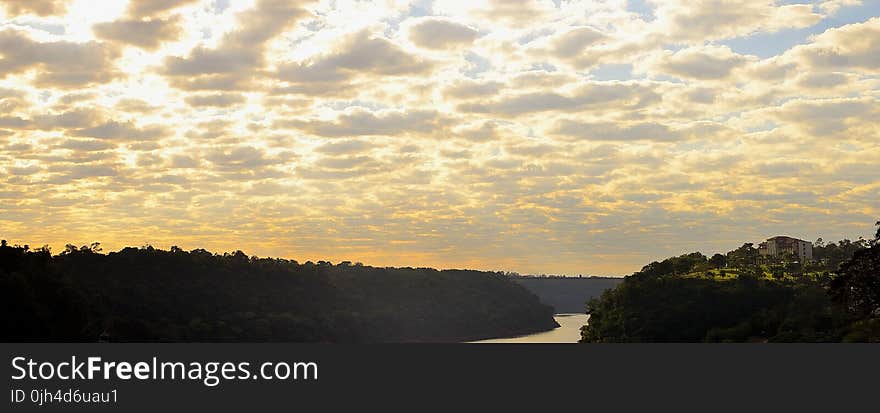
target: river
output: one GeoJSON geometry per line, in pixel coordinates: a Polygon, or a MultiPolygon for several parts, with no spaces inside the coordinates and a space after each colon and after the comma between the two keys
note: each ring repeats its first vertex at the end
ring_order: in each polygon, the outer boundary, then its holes
{"type": "Polygon", "coordinates": [[[553,317],[560,326],[553,330],[522,336],[503,338],[499,338],[476,341],[473,343],[577,343],[580,339],[580,328],[588,323],[589,315],[583,314],[557,314],[553,317]]]}

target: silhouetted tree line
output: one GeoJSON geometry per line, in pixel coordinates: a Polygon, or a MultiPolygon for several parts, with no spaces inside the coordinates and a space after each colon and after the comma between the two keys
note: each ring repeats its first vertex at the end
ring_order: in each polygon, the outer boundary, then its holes
{"type": "Polygon", "coordinates": [[[830,271],[835,271],[842,264],[851,258],[856,252],[870,247],[872,242],[861,238],[855,241],[845,239],[835,242],[825,243],[820,237],[813,245],[813,250],[814,262],[808,264],[810,269],[818,269],[830,271]]]}
{"type": "Polygon", "coordinates": [[[103,255],[98,244],[80,247],[70,246],[54,257],[47,248],[32,250],[26,246],[9,246],[4,240],[0,250],[0,297],[4,311],[2,341],[65,342],[113,341],[172,342],[234,341],[341,342],[456,341],[531,333],[556,327],[551,307],[541,304],[536,296],[500,273],[419,268],[377,268],[344,262],[336,265],[326,262],[300,264],[291,260],[250,257],[240,251],[219,255],[200,249],[187,252],[173,246],[169,252],[150,247],[129,248],[103,255]]]}
{"type": "Polygon", "coordinates": [[[880,342],[880,222],[876,223],[878,230],[874,240],[844,241],[820,245],[818,261],[811,263],[790,262],[771,266],[758,266],[753,259],[756,252],[751,244],[747,244],[725,255],[717,254],[709,258],[700,253],[687,254],[652,263],[625,279],[621,284],[588,303],[589,325],[582,327],[582,342],[836,342],[841,341],[880,342]],[[769,276],[764,272],[768,268],[774,273],[769,276]]]}

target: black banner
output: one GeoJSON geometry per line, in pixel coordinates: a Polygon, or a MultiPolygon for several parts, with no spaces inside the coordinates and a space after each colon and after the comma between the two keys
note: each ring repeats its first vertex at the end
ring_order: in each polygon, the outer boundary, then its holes
{"type": "Polygon", "coordinates": [[[776,408],[792,411],[796,408],[837,410],[872,402],[880,359],[880,345],[557,345],[401,344],[371,345],[249,344],[2,344],[7,400],[3,411],[18,412],[65,410],[139,412],[301,410],[322,411],[361,408],[371,411],[474,410],[479,408],[548,411],[567,409],[612,409],[616,411],[665,408],[716,409],[746,408],[759,411],[776,408]]]}

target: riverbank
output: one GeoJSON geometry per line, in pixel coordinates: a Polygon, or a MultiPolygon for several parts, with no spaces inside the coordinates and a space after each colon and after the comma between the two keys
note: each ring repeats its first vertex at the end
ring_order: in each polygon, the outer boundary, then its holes
{"type": "Polygon", "coordinates": [[[470,343],[487,344],[513,344],[517,343],[530,344],[571,343],[577,343],[580,339],[580,328],[588,323],[589,315],[585,314],[564,313],[554,315],[554,319],[560,326],[554,329],[537,333],[512,337],[497,338],[475,341],[470,343]]]}

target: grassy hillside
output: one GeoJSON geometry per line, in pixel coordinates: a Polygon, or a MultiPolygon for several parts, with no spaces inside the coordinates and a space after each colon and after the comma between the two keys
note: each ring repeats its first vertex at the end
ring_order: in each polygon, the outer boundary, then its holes
{"type": "Polygon", "coordinates": [[[877,237],[874,241],[842,242],[832,245],[833,259],[822,258],[811,263],[781,262],[757,265],[756,252],[750,243],[725,255],[717,254],[711,258],[699,253],[692,253],[649,264],[640,271],[625,278],[621,284],[589,302],[588,311],[591,316],[589,324],[582,329],[582,342],[833,342],[841,341],[880,342],[880,229],[877,237]]]}

